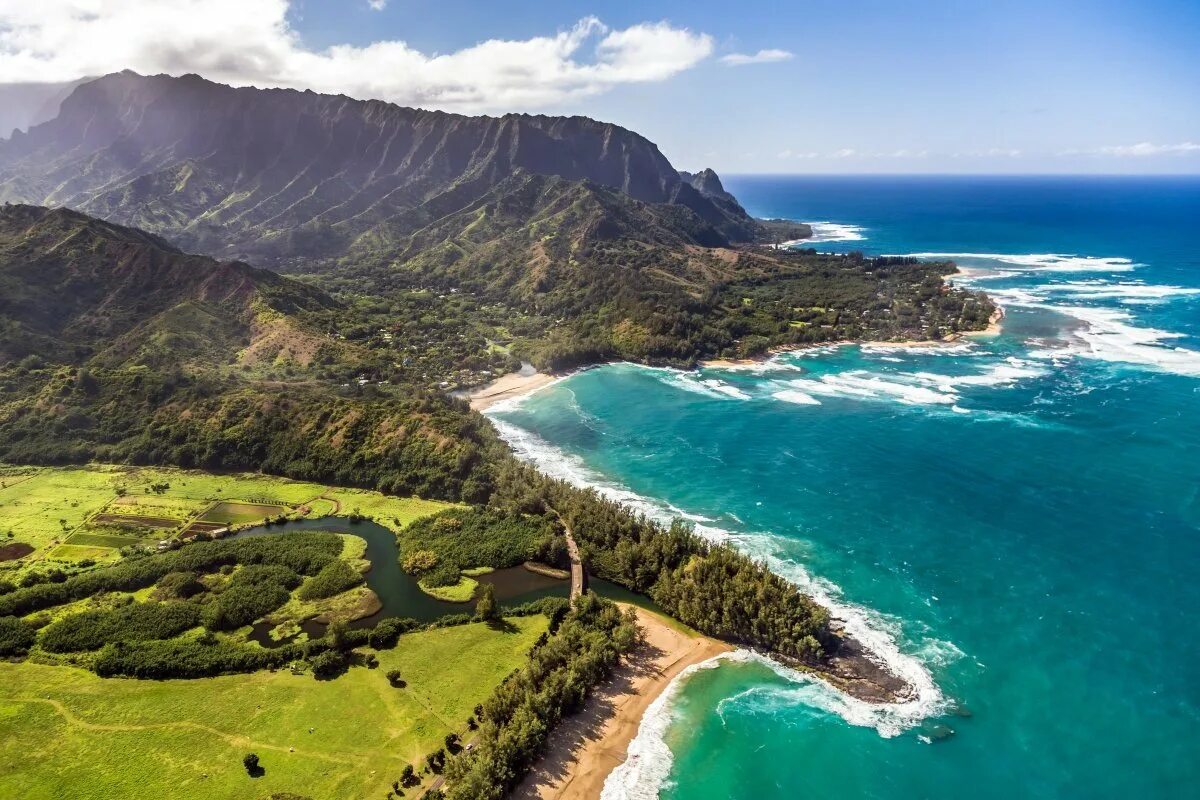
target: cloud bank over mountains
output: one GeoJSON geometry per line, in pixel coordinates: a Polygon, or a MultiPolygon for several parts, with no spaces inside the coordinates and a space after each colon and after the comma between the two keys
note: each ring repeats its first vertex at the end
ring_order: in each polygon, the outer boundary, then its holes
{"type": "Polygon", "coordinates": [[[565,31],[519,40],[488,40],[448,53],[425,53],[396,38],[359,45],[341,44],[318,50],[307,46],[288,20],[291,0],[43,0],[0,0],[0,83],[65,81],[127,69],[145,74],[194,72],[233,85],[288,87],[382,99],[405,105],[469,112],[535,110],[602,93],[621,85],[663,81],[691,68],[710,56],[715,46],[712,36],[662,22],[638,23],[622,29],[611,28],[595,17],[585,17],[565,31]]]}

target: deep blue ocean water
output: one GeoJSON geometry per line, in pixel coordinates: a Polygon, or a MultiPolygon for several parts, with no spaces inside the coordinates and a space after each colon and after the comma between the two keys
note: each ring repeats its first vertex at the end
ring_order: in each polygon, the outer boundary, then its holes
{"type": "Polygon", "coordinates": [[[662,518],[684,513],[705,534],[733,540],[824,600],[887,661],[921,686],[920,697],[899,707],[872,710],[812,681],[753,659],[727,661],[682,680],[644,721],[632,761],[610,778],[605,797],[720,798],[1176,798],[1200,793],[1200,251],[1200,178],[742,178],[726,182],[752,214],[817,222],[815,248],[895,254],[952,254],[968,271],[956,280],[992,293],[1008,311],[1002,335],[947,347],[829,347],[784,355],[754,369],[710,369],[689,373],[617,364],[581,373],[492,414],[505,437],[544,470],[602,489],[662,518]]]}

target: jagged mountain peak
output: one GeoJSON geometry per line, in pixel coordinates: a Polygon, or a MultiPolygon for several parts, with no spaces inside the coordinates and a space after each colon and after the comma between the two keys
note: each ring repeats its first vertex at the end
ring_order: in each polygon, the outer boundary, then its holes
{"type": "Polygon", "coordinates": [[[197,76],[144,76],[125,71],[82,84],[63,102],[58,117],[0,144],[0,199],[76,207],[90,214],[164,235],[186,249],[226,257],[249,257],[268,266],[284,266],[298,259],[322,259],[345,251],[362,233],[387,223],[399,234],[416,231],[439,217],[464,208],[518,170],[592,182],[644,202],[676,205],[687,209],[729,239],[750,239],[755,226],[740,208],[685,182],[652,142],[620,126],[587,118],[521,114],[474,117],[289,89],[232,88],[197,76]]]}

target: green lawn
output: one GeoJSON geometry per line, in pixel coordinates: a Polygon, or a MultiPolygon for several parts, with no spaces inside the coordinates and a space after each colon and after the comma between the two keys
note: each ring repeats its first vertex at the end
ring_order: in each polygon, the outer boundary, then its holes
{"type": "MultiPolygon", "coordinates": [[[[35,551],[19,561],[0,563],[0,578],[10,578],[49,557],[67,562],[106,556],[89,551],[101,545],[98,537],[110,538],[114,533],[137,534],[93,519],[98,513],[175,518],[182,524],[211,508],[203,519],[245,525],[305,505],[311,518],[336,514],[345,516],[356,510],[397,531],[419,517],[449,508],[449,504],[412,498],[391,497],[375,492],[330,487],[314,483],[254,474],[219,474],[177,469],[91,465],[83,467],[53,468],[0,468],[0,543],[25,542],[35,551]],[[150,487],[168,485],[166,491],[156,492],[150,487]]],[[[146,529],[146,538],[151,542],[173,533],[146,529]]]]}
{"type": "Polygon", "coordinates": [[[25,477],[7,476],[0,480],[0,539],[10,531],[15,535],[11,541],[26,542],[35,548],[34,556],[66,538],[67,533],[82,524],[86,518],[116,498],[114,479],[119,473],[101,468],[65,468],[61,469],[40,469],[25,477]]]}
{"type": "MultiPolygon", "coordinates": [[[[396,532],[418,518],[451,508],[453,504],[416,498],[400,498],[363,490],[333,488],[325,492],[324,496],[333,500],[340,504],[340,511],[335,513],[345,516],[355,511],[372,518],[380,524],[396,532]]],[[[318,511],[314,506],[312,515],[317,515],[318,511]]]]}
{"type": "Polygon", "coordinates": [[[129,800],[253,800],[286,791],[315,799],[383,797],[406,764],[439,747],[448,731],[465,732],[465,719],[507,673],[518,666],[547,623],[541,616],[511,620],[516,629],[505,633],[480,624],[403,635],[395,649],[381,652],[378,669],[354,668],[334,681],[319,681],[285,671],[194,680],[142,681],[100,678],[83,670],[26,663],[0,663],[0,796],[26,799],[129,800]],[[243,754],[256,751],[267,773],[255,780],[240,765],[243,754]],[[401,690],[390,686],[385,675],[396,668],[408,685],[401,690]]]}

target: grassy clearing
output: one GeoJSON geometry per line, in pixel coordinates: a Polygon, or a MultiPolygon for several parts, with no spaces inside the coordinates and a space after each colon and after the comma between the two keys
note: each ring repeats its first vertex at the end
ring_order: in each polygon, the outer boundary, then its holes
{"type": "Polygon", "coordinates": [[[72,561],[80,561],[86,559],[97,561],[110,557],[114,557],[118,554],[110,547],[98,546],[87,546],[71,544],[64,544],[56,547],[47,554],[47,558],[51,560],[72,561]]]}
{"type": "Polygon", "coordinates": [[[35,548],[35,555],[63,541],[68,533],[82,524],[87,517],[101,509],[116,497],[114,472],[101,468],[41,469],[20,479],[8,477],[0,481],[4,486],[0,491],[0,538],[12,531],[14,540],[27,543],[35,548]]]}
{"type": "Polygon", "coordinates": [[[84,467],[54,468],[0,467],[0,545],[23,541],[35,549],[21,560],[0,563],[0,577],[13,577],[53,557],[59,566],[84,559],[114,557],[116,552],[90,553],[81,548],[119,547],[135,543],[149,543],[172,536],[203,513],[203,519],[229,524],[250,524],[304,506],[310,517],[348,515],[356,510],[397,532],[417,518],[449,508],[451,504],[410,498],[391,497],[374,492],[329,487],[319,484],[253,474],[215,474],[189,470],[93,465],[84,467]],[[168,519],[172,526],[158,529],[102,522],[103,515],[168,519]]]}
{"type": "Polygon", "coordinates": [[[277,505],[231,502],[226,501],[217,504],[200,517],[200,521],[242,525],[256,522],[288,512],[292,509],[277,505]]]}
{"type": "MultiPolygon", "coordinates": [[[[339,515],[345,516],[355,511],[373,519],[380,524],[394,531],[398,532],[416,519],[445,510],[454,506],[446,502],[424,500],[416,498],[400,498],[369,491],[349,489],[331,489],[323,493],[325,497],[334,501],[340,505],[339,515]]],[[[318,516],[315,507],[309,516],[318,516]]]]}
{"type": "Polygon", "coordinates": [[[456,584],[445,586],[430,586],[423,580],[418,582],[419,588],[424,592],[436,598],[447,602],[466,603],[472,599],[478,587],[478,582],[470,577],[463,575],[456,584]]]}
{"type": "Polygon", "coordinates": [[[125,546],[142,544],[144,540],[137,537],[107,534],[85,533],[73,533],[65,543],[71,545],[114,548],[120,548],[125,546]]]}
{"type": "Polygon", "coordinates": [[[380,652],[378,669],[355,668],[335,681],[320,681],[283,671],[195,680],[144,681],[103,679],[82,670],[25,663],[0,665],[0,796],[44,800],[68,797],[84,800],[159,800],[251,800],[285,792],[316,798],[383,797],[406,763],[416,763],[452,730],[463,733],[470,712],[508,672],[522,663],[530,646],[547,625],[544,617],[514,619],[509,633],[478,624],[404,635],[393,650],[380,652]],[[243,769],[240,758],[251,750],[259,755],[266,775],[252,780],[243,769]],[[399,669],[407,688],[391,688],[385,675],[399,669]]]}

